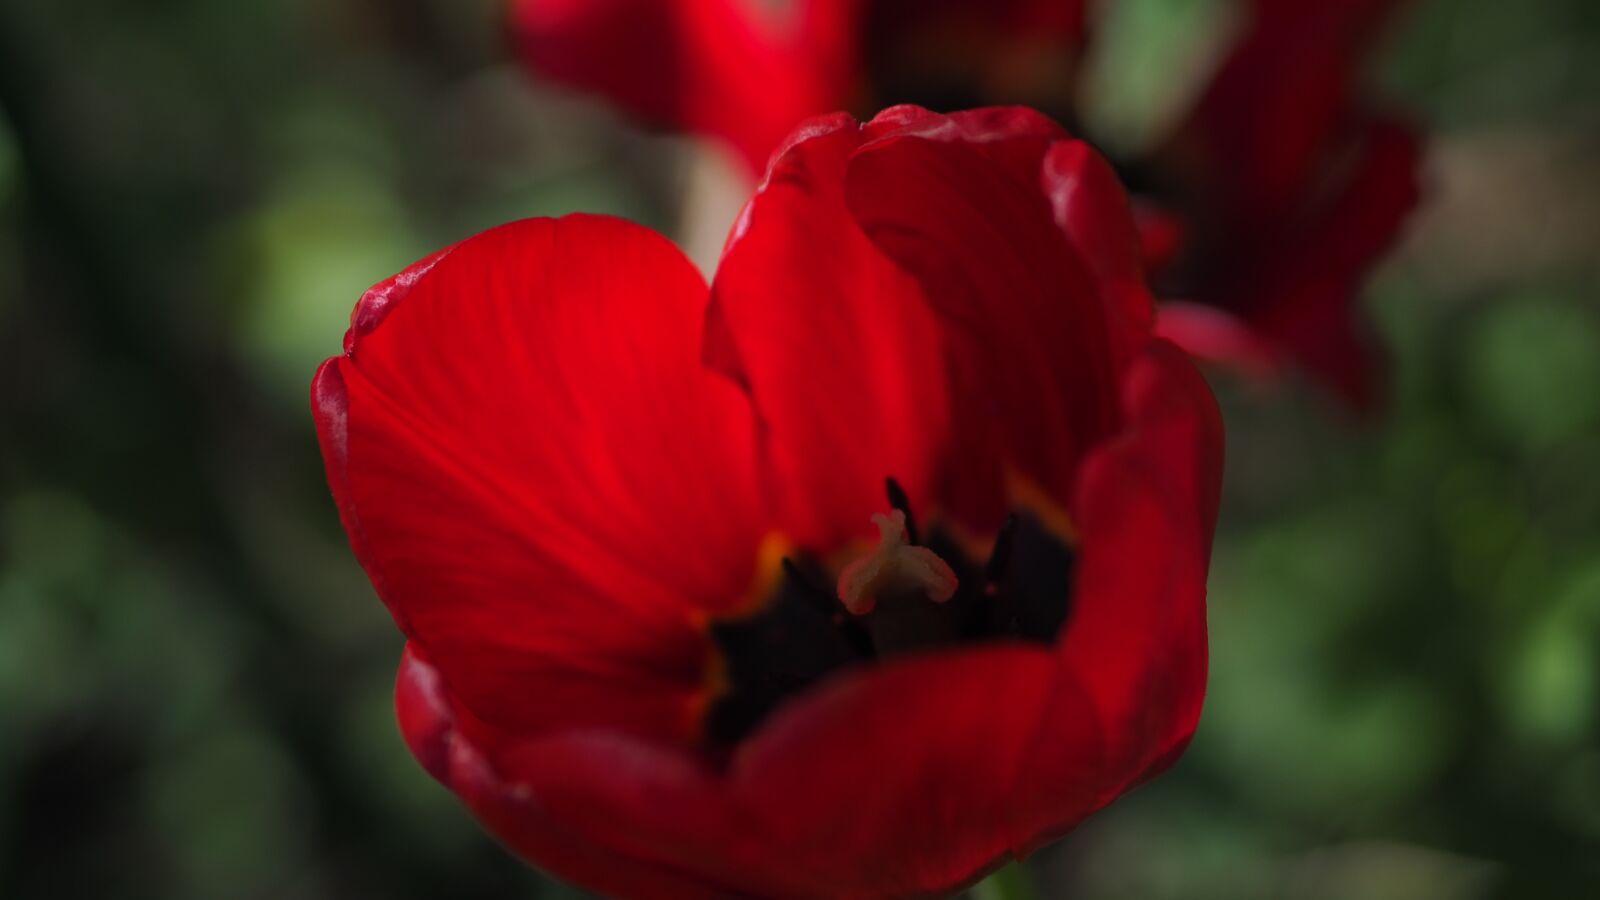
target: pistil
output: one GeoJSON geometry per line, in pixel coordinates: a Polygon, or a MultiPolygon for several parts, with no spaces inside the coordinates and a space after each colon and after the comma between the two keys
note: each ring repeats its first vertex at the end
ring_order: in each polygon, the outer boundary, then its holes
{"type": "Polygon", "coordinates": [[[911,543],[908,534],[906,513],[899,508],[885,514],[874,514],[872,519],[880,534],[879,545],[871,554],[848,565],[840,574],[837,590],[840,601],[851,614],[861,616],[872,612],[880,597],[908,598],[921,597],[931,603],[944,603],[954,596],[959,585],[957,577],[948,564],[930,549],[911,543]]]}

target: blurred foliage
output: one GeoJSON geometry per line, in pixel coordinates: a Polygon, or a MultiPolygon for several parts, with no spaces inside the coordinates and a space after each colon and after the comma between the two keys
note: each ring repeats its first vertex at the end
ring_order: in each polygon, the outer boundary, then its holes
{"type": "MultiPolygon", "coordinates": [[[[671,228],[693,149],[681,140],[641,134],[587,101],[527,81],[508,63],[494,3],[435,0],[167,0],[139,3],[0,4],[0,694],[0,898],[577,897],[503,854],[409,759],[392,726],[389,688],[401,641],[349,555],[324,487],[304,396],[312,367],[337,347],[350,307],[363,288],[435,247],[506,219],[588,208],[671,228]]],[[[1431,200],[1409,242],[1371,286],[1370,307],[1393,352],[1394,400],[1377,421],[1354,422],[1310,389],[1217,381],[1230,418],[1230,475],[1211,588],[1213,684],[1202,730],[1184,762],[1030,863],[1039,895],[1087,898],[1570,898],[1600,878],[1600,229],[1599,157],[1600,7],[1591,0],[1430,0],[1409,11],[1374,76],[1432,127],[1431,200]]],[[[1229,28],[1227,0],[1114,0],[1094,65],[1089,119],[1124,144],[1149,139],[1188,98],[1229,28]]]]}

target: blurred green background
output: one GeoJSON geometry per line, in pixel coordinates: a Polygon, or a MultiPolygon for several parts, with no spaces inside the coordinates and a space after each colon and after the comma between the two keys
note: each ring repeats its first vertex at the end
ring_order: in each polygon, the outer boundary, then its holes
{"type": "MultiPolygon", "coordinates": [[[[688,141],[640,133],[593,102],[529,81],[512,64],[490,0],[157,0],[0,3],[0,898],[577,898],[503,854],[410,759],[392,724],[390,684],[402,642],[351,557],[324,486],[305,396],[314,364],[336,351],[351,307],[364,288],[434,248],[507,219],[582,209],[617,213],[673,232],[699,151],[688,141]]],[[[1211,587],[1212,687],[1199,737],[1182,764],[1029,863],[1041,896],[1085,898],[1522,898],[1595,896],[1600,873],[1600,131],[1600,5],[1591,0],[1433,0],[1414,5],[1376,65],[1373,79],[1430,125],[1429,201],[1366,298],[1393,350],[1394,402],[1378,422],[1356,423],[1304,384],[1270,389],[1216,379],[1231,424],[1228,488],[1211,587]]],[[[1154,134],[1212,60],[1225,0],[1113,0],[1090,84],[1092,124],[1126,145],[1154,134]]]]}

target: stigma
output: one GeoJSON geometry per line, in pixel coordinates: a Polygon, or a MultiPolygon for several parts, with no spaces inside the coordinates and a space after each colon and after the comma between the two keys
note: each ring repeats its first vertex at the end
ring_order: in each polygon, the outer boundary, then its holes
{"type": "Polygon", "coordinates": [[[852,615],[860,616],[871,613],[880,597],[922,596],[934,603],[944,603],[957,593],[959,582],[952,568],[929,548],[914,544],[908,532],[908,521],[905,509],[895,508],[888,513],[873,514],[872,520],[879,532],[879,544],[870,554],[851,563],[842,570],[837,583],[837,597],[852,615]]]}

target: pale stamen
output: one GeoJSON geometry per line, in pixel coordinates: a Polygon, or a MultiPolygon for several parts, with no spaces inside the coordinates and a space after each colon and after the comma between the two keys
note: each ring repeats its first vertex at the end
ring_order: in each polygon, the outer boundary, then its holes
{"type": "Polygon", "coordinates": [[[839,601],[854,615],[864,615],[873,609],[879,596],[922,593],[933,603],[944,603],[956,593],[959,581],[949,565],[930,549],[912,544],[908,538],[906,513],[896,508],[887,514],[876,514],[871,517],[880,534],[880,543],[869,555],[850,564],[841,572],[837,586],[839,601]]]}

